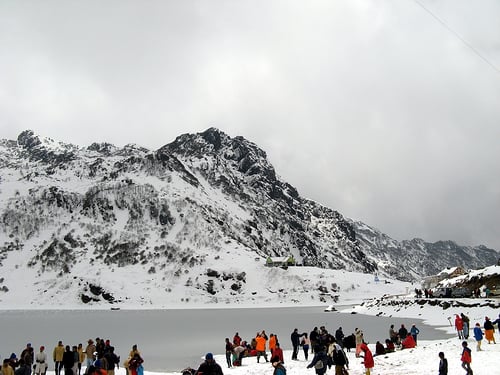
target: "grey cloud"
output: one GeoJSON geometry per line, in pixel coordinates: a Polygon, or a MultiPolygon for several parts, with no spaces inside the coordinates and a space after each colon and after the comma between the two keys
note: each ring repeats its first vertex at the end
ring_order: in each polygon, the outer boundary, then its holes
{"type": "Polygon", "coordinates": [[[265,149],[281,177],[296,186],[303,195],[375,226],[397,239],[421,237],[427,240],[452,239],[468,244],[485,244],[500,250],[500,239],[494,224],[500,222],[498,149],[500,108],[500,74],[482,60],[478,53],[499,68],[500,3],[493,1],[420,1],[478,51],[474,52],[415,2],[327,1],[304,2],[300,1],[132,1],[100,2],[94,1],[3,2],[0,6],[0,45],[9,52],[0,59],[0,138],[14,138],[26,128],[56,139],[83,145],[99,140],[118,144],[135,143],[155,149],[186,132],[199,132],[213,125],[233,136],[242,135],[265,149]]]}

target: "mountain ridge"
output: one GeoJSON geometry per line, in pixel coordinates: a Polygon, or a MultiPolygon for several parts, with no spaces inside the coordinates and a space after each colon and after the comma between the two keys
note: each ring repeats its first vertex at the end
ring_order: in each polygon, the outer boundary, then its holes
{"type": "MultiPolygon", "coordinates": [[[[148,282],[162,291],[181,286],[195,295],[216,296],[227,288],[234,292],[229,298],[238,299],[249,293],[244,264],[213,279],[208,270],[214,268],[227,247],[244,263],[273,256],[291,255],[301,263],[308,266],[384,275],[410,281],[463,261],[464,265],[484,266],[499,257],[493,249],[448,246],[448,258],[438,257],[440,246],[417,241],[399,242],[365,224],[344,218],[339,212],[300,196],[296,188],[278,178],[264,151],[242,137],[230,137],[215,127],[200,133],[180,135],[172,142],[152,151],[137,145],[130,144],[120,148],[108,143],[94,143],[85,148],[40,137],[31,131],[23,131],[16,141],[0,140],[1,193],[0,210],[2,221],[0,248],[0,268],[18,258],[18,269],[26,267],[36,276],[55,286],[56,291],[42,290],[42,294],[66,293],[58,278],[78,280],[79,288],[67,287],[71,296],[85,303],[105,301],[116,303],[125,299],[118,291],[107,291],[94,279],[87,277],[87,268],[97,267],[103,272],[135,272],[136,266],[146,274],[137,284],[148,282]],[[462,256],[451,264],[453,253],[462,256]],[[406,256],[411,251],[417,252],[417,257],[406,256]],[[92,292],[100,289],[99,298],[92,292]],[[403,273],[395,263],[405,268],[403,273]]],[[[34,303],[42,297],[35,292],[34,303]]]]}

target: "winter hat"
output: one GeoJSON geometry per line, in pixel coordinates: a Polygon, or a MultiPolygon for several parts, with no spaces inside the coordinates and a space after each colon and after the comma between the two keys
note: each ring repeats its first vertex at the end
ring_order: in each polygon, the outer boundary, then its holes
{"type": "Polygon", "coordinates": [[[207,353],[205,357],[206,360],[213,360],[213,354],[211,353],[207,353]]]}

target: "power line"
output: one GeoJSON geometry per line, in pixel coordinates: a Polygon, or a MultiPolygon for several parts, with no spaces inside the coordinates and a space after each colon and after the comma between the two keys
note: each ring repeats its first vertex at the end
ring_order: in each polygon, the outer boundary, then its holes
{"type": "Polygon", "coordinates": [[[500,69],[492,63],[476,49],[467,41],[459,34],[449,26],[440,18],[418,0],[414,0],[414,2],[424,9],[428,13],[444,27],[456,37],[466,46],[493,69],[498,73],[500,73],[500,69]]]}

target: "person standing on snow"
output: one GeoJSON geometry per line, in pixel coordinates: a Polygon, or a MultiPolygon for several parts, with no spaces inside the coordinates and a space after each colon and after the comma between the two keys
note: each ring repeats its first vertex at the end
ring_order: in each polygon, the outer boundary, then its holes
{"type": "Polygon", "coordinates": [[[71,347],[68,345],[66,345],[65,350],[63,354],[62,363],[64,370],[64,374],[67,375],[73,375],[73,367],[75,363],[75,356],[73,352],[71,351],[71,347]]]}
{"type": "Polygon", "coordinates": [[[363,342],[361,346],[361,350],[364,354],[365,375],[370,375],[371,371],[371,370],[374,366],[374,361],[372,353],[365,342],[363,342]]]}
{"type": "Polygon", "coordinates": [[[494,336],[494,328],[492,323],[489,317],[485,317],[485,321],[483,326],[484,328],[485,337],[489,344],[490,344],[492,340],[495,345],[496,343],[494,336]]]}
{"type": "Polygon", "coordinates": [[[47,356],[45,352],[44,351],[44,346],[41,346],[39,350],[41,350],[36,354],[35,359],[36,364],[35,365],[35,372],[33,372],[37,375],[45,375],[45,374],[47,367],[47,356]]]}
{"type": "Polygon", "coordinates": [[[200,365],[196,373],[196,374],[211,375],[223,375],[222,369],[220,365],[216,363],[213,357],[213,353],[207,353],[205,357],[205,361],[200,365]]]}
{"type": "Polygon", "coordinates": [[[471,350],[468,346],[467,341],[463,341],[462,344],[463,349],[461,358],[462,364],[462,368],[467,371],[465,375],[471,375],[474,373],[473,372],[470,366],[471,360],[471,350]]]}
{"type": "Polygon", "coordinates": [[[229,338],[225,338],[225,346],[226,360],[228,368],[231,368],[232,366],[232,361],[233,345],[229,340],[229,338]]]}
{"type": "Polygon", "coordinates": [[[273,355],[273,353],[276,346],[277,341],[278,343],[277,336],[275,334],[271,333],[269,339],[269,347],[271,354],[271,358],[273,355]]]}
{"type": "Polygon", "coordinates": [[[497,324],[497,327],[500,335],[500,313],[499,316],[496,320],[492,322],[493,325],[497,324]]]}
{"type": "Polygon", "coordinates": [[[405,339],[408,334],[408,331],[404,324],[401,324],[401,326],[398,332],[398,336],[400,341],[401,342],[405,339]]]}
{"type": "Polygon", "coordinates": [[[319,338],[319,334],[318,327],[314,327],[314,329],[310,332],[309,337],[311,344],[311,353],[314,353],[314,350],[318,343],[319,338]]]}
{"type": "Polygon", "coordinates": [[[335,339],[338,344],[342,347],[343,345],[343,341],[345,336],[343,332],[342,327],[339,327],[337,331],[336,329],[335,335],[335,339]]]}
{"type": "Polygon", "coordinates": [[[55,363],[55,367],[54,372],[55,370],[55,375],[60,375],[61,370],[63,366],[63,356],[65,352],[65,349],[63,344],[62,341],[59,341],[57,346],[54,348],[53,353],[53,360],[55,363]]]}
{"type": "Polygon", "coordinates": [[[457,332],[458,336],[459,339],[463,339],[463,321],[459,315],[458,314],[454,314],[456,315],[455,322],[455,328],[457,332]]]}
{"type": "Polygon", "coordinates": [[[264,356],[266,362],[269,362],[268,359],[266,351],[267,336],[265,336],[265,332],[264,331],[261,333],[257,334],[256,339],[255,337],[256,343],[257,359],[257,363],[259,363],[260,357],[264,356]]]}
{"type": "Polygon", "coordinates": [[[364,341],[363,333],[359,328],[355,328],[355,341],[356,347],[355,356],[358,357],[360,356],[361,350],[361,346],[364,341]]]}
{"type": "Polygon", "coordinates": [[[465,314],[461,313],[461,317],[463,324],[463,338],[467,340],[469,336],[470,321],[468,317],[465,314]]]}
{"type": "Polygon", "coordinates": [[[94,356],[96,349],[95,345],[92,339],[89,339],[87,344],[88,344],[85,349],[86,363],[86,367],[88,368],[93,365],[95,359],[94,356]]]}
{"type": "Polygon", "coordinates": [[[418,328],[417,328],[415,324],[413,324],[410,330],[410,334],[413,338],[415,342],[415,345],[417,345],[417,337],[420,332],[418,328]]]}
{"type": "Polygon", "coordinates": [[[439,352],[438,357],[439,355],[440,361],[439,366],[439,370],[438,375],[448,375],[448,362],[443,352],[439,352]]]}
{"type": "Polygon", "coordinates": [[[332,360],[335,367],[335,375],[342,375],[347,367],[348,369],[349,367],[349,362],[347,357],[341,346],[337,343],[332,344],[334,345],[332,356],[332,360]]]}
{"type": "Polygon", "coordinates": [[[316,374],[317,375],[323,375],[325,374],[328,367],[331,367],[331,363],[329,358],[325,351],[325,347],[319,345],[317,347],[316,345],[314,357],[312,361],[307,367],[308,369],[314,367],[316,374]]]}
{"type": "Polygon", "coordinates": [[[479,323],[476,323],[476,324],[473,331],[475,340],[476,340],[477,344],[477,351],[481,351],[481,345],[483,337],[483,333],[482,331],[479,323]]]}
{"type": "Polygon", "coordinates": [[[292,360],[298,360],[298,354],[300,342],[300,337],[302,336],[298,333],[298,329],[296,328],[295,328],[291,335],[291,340],[293,349],[292,354],[292,360]]]}

